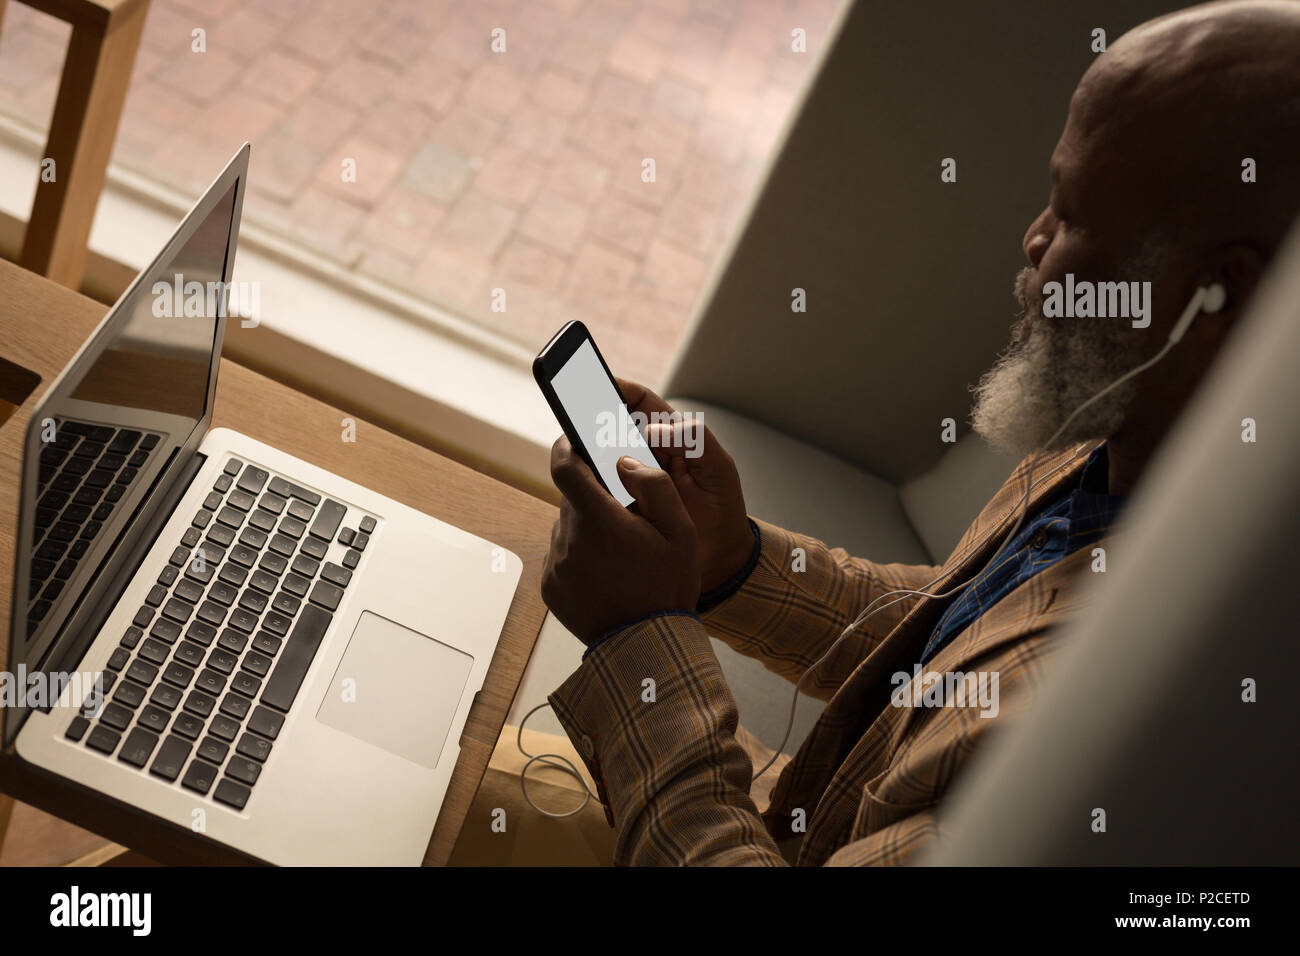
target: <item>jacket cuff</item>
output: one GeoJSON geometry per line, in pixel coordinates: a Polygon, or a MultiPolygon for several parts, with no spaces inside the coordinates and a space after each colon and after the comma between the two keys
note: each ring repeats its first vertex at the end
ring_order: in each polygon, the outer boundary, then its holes
{"type": "Polygon", "coordinates": [[[738,578],[718,589],[702,596],[698,608],[703,624],[731,630],[744,630],[753,626],[755,612],[765,612],[766,605],[755,605],[755,595],[766,592],[769,596],[775,590],[788,590],[786,572],[796,540],[794,535],[772,524],[751,517],[750,522],[755,534],[756,546],[749,563],[738,578]]]}
{"type": "Polygon", "coordinates": [[[611,639],[592,647],[579,668],[548,697],[554,712],[584,762],[594,782],[609,825],[614,826],[614,809],[607,787],[613,788],[616,799],[618,792],[630,792],[639,782],[635,764],[626,754],[630,737],[655,736],[653,717],[659,707],[685,692],[680,686],[682,674],[693,674],[701,681],[715,674],[721,682],[721,672],[707,632],[695,614],[680,611],[657,614],[624,628],[611,639]]]}

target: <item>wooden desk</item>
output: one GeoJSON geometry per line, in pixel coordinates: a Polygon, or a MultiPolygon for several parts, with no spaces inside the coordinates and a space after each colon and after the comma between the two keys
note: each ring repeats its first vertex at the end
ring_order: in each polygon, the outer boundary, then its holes
{"type": "MultiPolygon", "coordinates": [[[[324,404],[223,359],[219,376],[214,425],[231,427],[514,551],[523,560],[523,574],[485,682],[470,712],[462,739],[460,755],[425,858],[426,865],[443,864],[450,854],[498,737],[545,615],[538,582],[556,510],[548,504],[357,419],[355,444],[341,442],[342,419],[356,416],[324,404]]],[[[0,357],[36,373],[41,381],[25,399],[15,393],[31,383],[0,360],[0,419],[5,398],[18,408],[0,427],[0,660],[7,661],[22,437],[36,403],[105,313],[104,306],[4,261],[0,261],[0,357]]],[[[184,829],[148,816],[128,806],[22,763],[10,752],[0,753],[0,790],[159,861],[169,863],[237,863],[249,860],[184,829]]]]}

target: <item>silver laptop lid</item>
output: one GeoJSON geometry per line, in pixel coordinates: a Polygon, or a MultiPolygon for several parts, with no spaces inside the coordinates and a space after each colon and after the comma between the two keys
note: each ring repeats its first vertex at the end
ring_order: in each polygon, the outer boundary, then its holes
{"type": "Polygon", "coordinates": [[[159,255],[141,272],[53,384],[34,412],[25,437],[10,635],[9,682],[25,682],[24,707],[9,699],[4,708],[4,745],[10,744],[31,708],[58,697],[60,673],[80,660],[159,526],[153,520],[174,504],[175,491],[192,477],[196,449],[210,426],[226,318],[226,292],[232,273],[250,149],[246,142],[182,221],[159,255]]]}

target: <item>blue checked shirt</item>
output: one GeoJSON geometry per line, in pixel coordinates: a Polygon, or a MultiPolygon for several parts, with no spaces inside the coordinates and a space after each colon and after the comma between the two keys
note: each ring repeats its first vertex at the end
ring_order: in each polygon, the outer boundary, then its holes
{"type": "Polygon", "coordinates": [[[1116,519],[1125,499],[1108,493],[1108,447],[1103,443],[1089,456],[1076,486],[1027,522],[1014,539],[998,556],[995,564],[981,571],[972,584],[960,594],[935,627],[922,654],[920,664],[925,665],[953,638],[1024,582],[1079,549],[1104,537],[1116,519]]]}

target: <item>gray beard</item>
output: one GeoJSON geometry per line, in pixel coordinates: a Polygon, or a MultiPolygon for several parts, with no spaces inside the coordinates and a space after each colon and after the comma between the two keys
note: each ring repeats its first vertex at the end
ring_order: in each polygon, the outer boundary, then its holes
{"type": "MultiPolygon", "coordinates": [[[[994,446],[1023,458],[1038,450],[1055,451],[1086,441],[1110,438],[1122,425],[1137,388],[1135,379],[1122,384],[1079,414],[1056,438],[1052,438],[1075,409],[1143,361],[1145,343],[1125,319],[1044,318],[1041,296],[1031,296],[1026,286],[1033,270],[1027,267],[1017,274],[1014,291],[1020,307],[1011,342],[974,388],[973,429],[994,446]]],[[[1133,258],[1118,280],[1153,279],[1160,249],[1148,249],[1133,258]]]]}

